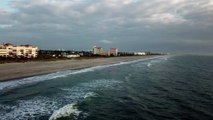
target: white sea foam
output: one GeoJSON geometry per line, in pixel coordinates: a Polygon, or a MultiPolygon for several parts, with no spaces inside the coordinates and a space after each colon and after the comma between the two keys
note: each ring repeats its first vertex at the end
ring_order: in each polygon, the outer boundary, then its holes
{"type": "Polygon", "coordinates": [[[147,67],[151,67],[151,65],[153,64],[149,63],[148,62],[147,67]]]}
{"type": "MultiPolygon", "coordinates": [[[[8,105],[0,104],[0,120],[17,120],[32,119],[36,119],[40,116],[52,115],[53,111],[59,109],[62,104],[72,101],[81,101],[87,98],[96,96],[97,94],[93,92],[88,92],[88,90],[83,88],[78,87],[74,87],[69,89],[64,89],[65,93],[60,93],[60,95],[55,95],[55,96],[51,98],[43,97],[36,97],[32,99],[26,100],[19,100],[15,103],[18,103],[13,105],[8,105]]],[[[63,115],[65,110],[65,108],[63,112],[60,108],[60,111],[57,113],[63,115]]],[[[73,112],[76,116],[77,111],[74,110],[76,109],[72,109],[73,112]]],[[[72,111],[67,111],[70,112],[72,111]]]]}
{"type": "Polygon", "coordinates": [[[57,110],[53,113],[49,119],[50,120],[56,120],[62,117],[69,117],[71,114],[75,119],[78,115],[79,117],[79,114],[83,111],[79,111],[76,106],[76,103],[71,103],[73,104],[69,104],[63,107],[58,110],[57,110]]]}
{"type": "Polygon", "coordinates": [[[110,79],[96,79],[98,80],[94,80],[86,82],[81,83],[73,87],[69,88],[59,88],[64,91],[66,92],[61,96],[57,96],[55,97],[60,97],[60,98],[62,97],[69,101],[73,101],[77,99],[80,100],[80,99],[84,99],[88,97],[92,97],[93,95],[93,97],[97,95],[96,93],[90,91],[92,91],[97,89],[108,88],[113,88],[113,86],[118,84],[123,82],[121,81],[110,79]]]}
{"type": "Polygon", "coordinates": [[[159,63],[163,60],[161,59],[157,59],[159,60],[152,60],[147,63],[147,67],[150,68],[157,63],[159,63]]]}
{"type": "MultiPolygon", "coordinates": [[[[73,97],[79,101],[83,101],[84,100],[92,97],[96,97],[98,94],[94,92],[90,92],[98,88],[108,88],[112,87],[117,84],[122,83],[121,81],[110,79],[97,79],[99,80],[94,80],[87,82],[81,83],[78,85],[74,87],[70,88],[62,88],[60,89],[67,92],[64,97],[67,99],[70,99],[70,96],[73,100],[73,97]]],[[[78,110],[77,105],[76,103],[74,103],[66,105],[58,110],[57,110],[53,113],[49,119],[50,120],[56,120],[63,117],[68,117],[72,116],[74,118],[72,119],[77,119],[80,113],[83,113],[83,111],[78,110]]]]}
{"type": "Polygon", "coordinates": [[[159,63],[163,61],[167,61],[169,57],[170,56],[164,56],[157,59],[153,59],[151,60],[147,63],[147,67],[149,67],[149,68],[155,64],[159,63]]]}
{"type": "MultiPolygon", "coordinates": [[[[12,105],[0,104],[0,120],[12,120],[37,119],[41,116],[46,116],[51,115],[55,110],[59,110],[58,111],[54,113],[53,117],[49,120],[56,118],[60,116],[64,116],[72,114],[77,117],[77,116],[80,111],[72,105],[68,107],[68,106],[62,109],[61,107],[65,105],[65,104],[79,102],[86,100],[86,99],[98,96],[98,94],[94,92],[93,91],[97,89],[107,88],[105,87],[111,88],[115,85],[121,83],[120,81],[111,79],[96,79],[98,80],[94,80],[81,83],[77,84],[77,85],[70,88],[61,88],[62,91],[58,94],[56,94],[53,96],[49,98],[45,97],[37,96],[31,99],[27,100],[19,100],[15,102],[17,103],[12,105]]],[[[84,116],[85,112],[82,112],[83,116],[84,116]]]]}
{"type": "MultiPolygon", "coordinates": [[[[77,105],[77,103],[73,103],[71,104],[65,105],[65,106],[55,111],[54,112],[50,117],[49,120],[56,120],[63,117],[68,117],[72,116],[73,119],[77,119],[77,117],[78,117],[80,113],[84,113],[82,111],[78,110],[77,105]]],[[[97,96],[97,94],[93,92],[89,92],[85,94],[83,98],[84,99],[85,99],[97,96]]],[[[73,89],[65,89],[63,90],[69,91],[73,91],[73,89]]],[[[87,115],[85,112],[84,115],[87,115]]]]}
{"type": "MultiPolygon", "coordinates": [[[[45,116],[50,115],[54,112],[52,111],[59,109],[64,103],[68,103],[72,101],[74,102],[77,101],[81,101],[87,98],[96,96],[97,94],[93,92],[88,92],[88,89],[86,89],[79,87],[73,87],[69,89],[67,88],[62,90],[66,91],[59,94],[57,94],[50,98],[44,97],[37,97],[27,100],[20,100],[16,101],[16,104],[12,105],[0,104],[0,120],[19,120],[32,119],[36,119],[41,116],[45,116]]],[[[62,116],[64,114],[62,110],[62,116]]],[[[57,112],[60,113],[61,111],[61,110],[57,112]]]]}
{"type": "Polygon", "coordinates": [[[73,101],[80,100],[84,99],[84,96],[91,90],[89,89],[85,87],[85,88],[78,86],[73,86],[75,87],[67,88],[61,88],[61,90],[65,91],[63,92],[65,93],[60,96],[55,96],[57,97],[64,98],[63,101],[60,102],[62,102],[66,100],[67,101],[73,101]]]}
{"type": "Polygon", "coordinates": [[[25,78],[17,80],[12,81],[0,82],[0,90],[12,88],[27,84],[29,84],[33,83],[47,80],[52,79],[58,78],[60,77],[64,77],[70,73],[71,72],[73,71],[69,70],[67,71],[65,71],[53,73],[50,74],[37,76],[25,78]]]}
{"type": "Polygon", "coordinates": [[[81,82],[80,86],[92,89],[97,88],[110,88],[111,87],[112,89],[113,85],[115,85],[123,82],[121,81],[110,79],[98,79],[100,80],[95,80],[90,82],[82,83],[81,82]]]}
{"type": "Polygon", "coordinates": [[[142,61],[150,60],[158,58],[161,58],[161,56],[157,56],[157,57],[148,58],[135,60],[134,61],[122,62],[114,64],[100,66],[90,67],[92,68],[87,68],[79,70],[70,70],[58,72],[45,75],[43,75],[31,77],[26,78],[12,81],[0,82],[0,91],[3,90],[7,89],[11,89],[17,87],[28,84],[31,84],[42,81],[54,79],[64,77],[68,77],[66,76],[73,75],[82,73],[91,72],[96,70],[103,69],[109,67],[121,65],[129,64],[142,61]]]}
{"type": "Polygon", "coordinates": [[[84,99],[97,96],[97,94],[93,92],[91,92],[87,93],[84,97],[84,99]]]}
{"type": "Polygon", "coordinates": [[[57,108],[57,102],[54,101],[45,97],[38,97],[30,100],[23,100],[17,101],[17,105],[9,106],[11,105],[0,105],[1,110],[0,114],[1,118],[0,119],[3,120],[22,120],[32,118],[36,118],[38,114],[39,116],[50,114],[50,112],[57,108]]]}
{"type": "Polygon", "coordinates": [[[88,82],[84,82],[77,85],[73,87],[69,88],[61,88],[61,90],[65,91],[65,94],[63,94],[63,97],[67,99],[68,101],[72,101],[78,99],[78,100],[83,99],[90,97],[91,97],[97,96],[97,94],[93,92],[90,92],[97,89],[108,88],[109,88],[113,89],[115,84],[116,85],[122,83],[122,81],[110,79],[100,79],[96,80],[93,80],[88,82]]]}

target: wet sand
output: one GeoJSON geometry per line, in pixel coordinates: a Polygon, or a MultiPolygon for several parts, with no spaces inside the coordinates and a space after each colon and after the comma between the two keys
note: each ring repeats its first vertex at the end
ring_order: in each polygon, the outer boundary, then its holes
{"type": "Polygon", "coordinates": [[[130,61],[140,59],[151,57],[153,56],[133,56],[131,57],[120,57],[102,58],[89,59],[75,60],[68,60],[50,61],[38,61],[34,62],[18,63],[14,63],[0,64],[0,82],[10,80],[14,80],[20,78],[21,78],[38,75],[51,73],[65,70],[74,69],[79,69],[96,66],[100,65],[113,64],[117,63],[122,62],[130,61]]]}

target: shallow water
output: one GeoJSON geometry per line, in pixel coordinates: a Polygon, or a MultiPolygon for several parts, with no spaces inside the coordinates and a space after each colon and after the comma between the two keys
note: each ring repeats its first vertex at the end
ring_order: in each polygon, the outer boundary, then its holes
{"type": "Polygon", "coordinates": [[[185,56],[162,56],[150,59],[145,59],[136,61],[96,67],[73,71],[65,71],[22,79],[15,81],[4,82],[0,83],[0,120],[55,120],[53,119],[68,120],[72,119],[77,120],[112,120],[116,119],[121,120],[159,120],[172,119],[181,120],[185,119],[202,120],[208,120],[213,119],[213,57],[197,56],[185,56]]]}

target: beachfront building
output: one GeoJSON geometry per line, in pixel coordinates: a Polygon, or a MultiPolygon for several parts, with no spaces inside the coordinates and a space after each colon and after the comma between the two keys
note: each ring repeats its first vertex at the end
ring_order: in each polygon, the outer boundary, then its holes
{"type": "Polygon", "coordinates": [[[105,53],[102,47],[98,47],[94,46],[92,50],[93,54],[96,55],[105,55],[105,53]]]}
{"type": "Polygon", "coordinates": [[[146,52],[135,52],[134,55],[143,56],[147,55],[146,52]]]}
{"type": "Polygon", "coordinates": [[[64,56],[67,58],[79,58],[81,56],[78,54],[69,54],[64,56]]]}
{"type": "Polygon", "coordinates": [[[5,56],[5,58],[7,54],[7,50],[5,46],[4,45],[0,45],[0,55],[1,57],[5,56]]]}
{"type": "Polygon", "coordinates": [[[16,58],[14,57],[21,58],[21,57],[28,58],[33,58],[37,57],[38,53],[38,47],[34,47],[31,45],[16,45],[9,43],[5,43],[7,44],[0,45],[0,57],[12,57],[16,58]]]}
{"type": "Polygon", "coordinates": [[[108,55],[111,56],[118,56],[118,49],[116,48],[110,48],[108,55]]]}

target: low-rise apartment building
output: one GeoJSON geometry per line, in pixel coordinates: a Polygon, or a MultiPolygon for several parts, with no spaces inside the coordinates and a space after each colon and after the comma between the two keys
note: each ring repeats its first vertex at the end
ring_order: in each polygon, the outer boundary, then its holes
{"type": "Polygon", "coordinates": [[[9,43],[5,43],[7,44],[0,45],[0,56],[3,57],[12,57],[16,58],[14,57],[21,58],[21,57],[28,58],[36,58],[38,54],[38,47],[34,47],[31,45],[16,45],[9,43]]]}
{"type": "Polygon", "coordinates": [[[145,52],[135,52],[134,55],[143,56],[147,55],[147,53],[145,52]]]}

